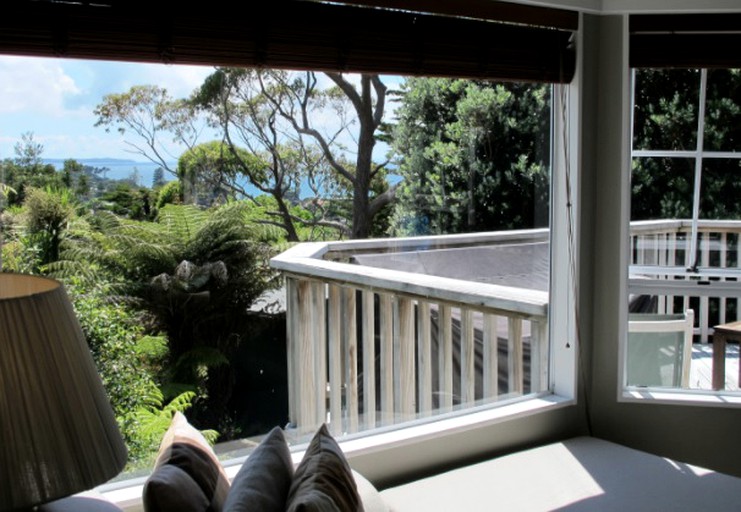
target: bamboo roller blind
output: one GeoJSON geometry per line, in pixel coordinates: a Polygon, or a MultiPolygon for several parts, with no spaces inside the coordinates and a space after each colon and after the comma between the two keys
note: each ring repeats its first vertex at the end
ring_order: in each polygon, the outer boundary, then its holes
{"type": "Polygon", "coordinates": [[[339,71],[551,82],[569,82],[574,74],[575,53],[570,40],[579,19],[571,12],[481,0],[444,1],[436,12],[411,12],[410,6],[420,10],[427,4],[437,6],[436,2],[376,0],[325,3],[305,0],[275,0],[245,5],[237,12],[234,3],[218,0],[200,4],[168,1],[155,3],[138,0],[103,0],[91,2],[4,0],[4,13],[0,21],[0,53],[37,56],[250,67],[256,66],[323,71],[339,71]],[[460,10],[480,18],[462,17],[460,10]],[[392,9],[395,5],[404,5],[407,10],[392,9]]]}

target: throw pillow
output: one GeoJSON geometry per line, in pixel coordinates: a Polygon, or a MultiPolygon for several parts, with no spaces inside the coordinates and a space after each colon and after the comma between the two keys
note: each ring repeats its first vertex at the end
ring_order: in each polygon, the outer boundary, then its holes
{"type": "Polygon", "coordinates": [[[326,425],[322,425],[312,439],[302,460],[295,472],[288,498],[287,511],[291,512],[308,511],[328,511],[351,512],[363,510],[351,469],[339,446],[329,432],[326,425]]]}
{"type": "Polygon", "coordinates": [[[143,497],[143,503],[145,511],[203,511],[208,510],[210,503],[202,489],[190,475],[175,465],[165,464],[159,468],[148,478],[144,488],[143,497]]]}
{"type": "Polygon", "coordinates": [[[250,511],[273,512],[283,512],[286,507],[286,501],[293,475],[293,464],[289,448],[282,431],[279,427],[275,427],[261,442],[258,446],[248,457],[233,480],[224,508],[224,512],[245,512],[250,511]]]}
{"type": "Polygon", "coordinates": [[[145,483],[143,499],[146,512],[190,511],[197,512],[221,512],[229,490],[229,480],[213,450],[199,431],[189,424],[184,415],[176,411],[169,428],[163,437],[153,473],[145,483]],[[171,465],[181,471],[172,470],[171,465]]]}

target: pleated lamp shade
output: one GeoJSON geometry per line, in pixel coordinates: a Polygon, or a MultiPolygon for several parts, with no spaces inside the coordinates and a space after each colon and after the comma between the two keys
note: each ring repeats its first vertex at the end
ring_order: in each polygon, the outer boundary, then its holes
{"type": "Polygon", "coordinates": [[[112,410],[86,342],[65,290],[59,282],[36,276],[0,273],[0,511],[28,508],[92,488],[112,478],[122,470],[127,458],[127,452],[112,410]]]}

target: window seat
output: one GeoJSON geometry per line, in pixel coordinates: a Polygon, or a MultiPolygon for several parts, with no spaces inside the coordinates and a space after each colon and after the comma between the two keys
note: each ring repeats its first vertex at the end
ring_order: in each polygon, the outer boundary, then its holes
{"type": "Polygon", "coordinates": [[[692,511],[703,510],[724,511],[738,510],[741,502],[741,479],[661,457],[591,437],[579,437],[519,452],[460,468],[374,493],[368,482],[361,478],[358,486],[366,506],[366,512],[385,511],[489,511],[494,507],[498,510],[543,511],[551,510],[580,511],[646,511],[653,510],[692,511]]]}

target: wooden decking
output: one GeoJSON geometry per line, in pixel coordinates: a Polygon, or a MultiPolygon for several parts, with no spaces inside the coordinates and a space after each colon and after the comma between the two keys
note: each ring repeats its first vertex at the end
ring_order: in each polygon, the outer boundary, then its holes
{"type": "MultiPolygon", "coordinates": [[[[692,360],[690,372],[690,388],[695,389],[712,389],[712,344],[705,344],[695,343],[693,346],[692,360]]],[[[739,372],[739,344],[729,344],[726,348],[726,374],[725,389],[731,391],[739,391],[739,386],[738,378],[739,372]]]]}

